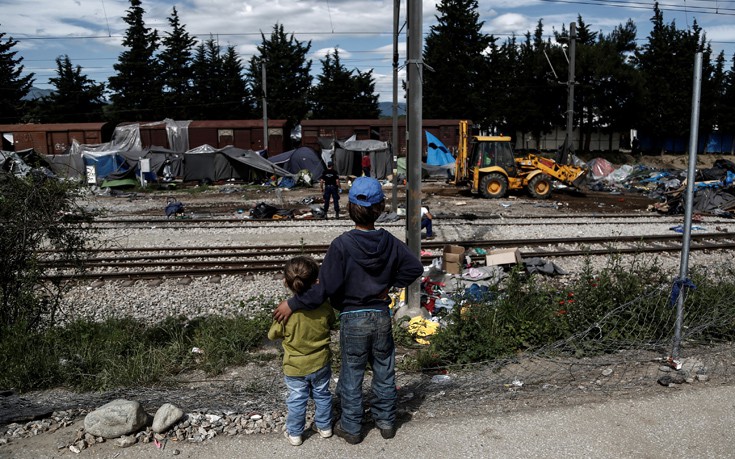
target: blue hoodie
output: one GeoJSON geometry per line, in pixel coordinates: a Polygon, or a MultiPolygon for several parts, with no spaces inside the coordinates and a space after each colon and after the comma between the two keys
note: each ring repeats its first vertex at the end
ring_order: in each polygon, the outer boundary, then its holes
{"type": "Polygon", "coordinates": [[[319,306],[328,298],[335,309],[344,312],[368,309],[375,310],[389,310],[390,299],[387,294],[390,287],[406,287],[416,280],[423,272],[423,266],[419,259],[411,253],[404,243],[383,229],[368,231],[354,229],[339,236],[330,244],[320,269],[319,281],[307,291],[288,300],[288,304],[292,311],[303,309],[313,309],[319,306]]]}

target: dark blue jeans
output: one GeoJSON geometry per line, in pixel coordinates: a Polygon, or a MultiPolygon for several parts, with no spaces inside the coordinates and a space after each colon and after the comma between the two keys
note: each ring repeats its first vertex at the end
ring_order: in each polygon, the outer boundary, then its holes
{"type": "Polygon", "coordinates": [[[427,237],[431,237],[433,235],[432,226],[432,220],[426,217],[423,217],[421,221],[421,229],[427,228],[426,235],[427,237]]]}
{"type": "Polygon", "coordinates": [[[341,314],[340,320],[341,370],[339,380],[339,390],[342,408],[341,423],[343,430],[351,434],[360,435],[363,410],[362,388],[366,366],[370,363],[373,373],[371,410],[372,416],[378,428],[390,428],[395,424],[397,395],[395,379],[395,347],[392,335],[392,324],[390,313],[386,311],[366,311],[341,314]]]}
{"type": "Polygon", "coordinates": [[[329,209],[330,197],[334,204],[334,208],[336,217],[339,217],[339,210],[340,212],[339,204],[339,192],[338,187],[330,185],[325,186],[323,198],[324,198],[324,207],[325,217],[326,217],[329,209]]]}

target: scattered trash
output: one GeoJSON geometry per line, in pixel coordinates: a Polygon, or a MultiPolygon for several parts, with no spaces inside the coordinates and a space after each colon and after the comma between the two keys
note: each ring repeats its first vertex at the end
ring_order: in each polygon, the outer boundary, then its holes
{"type": "Polygon", "coordinates": [[[432,375],[431,382],[437,384],[442,384],[447,383],[451,381],[451,376],[442,374],[438,374],[433,376],[432,375]]]}
{"type": "Polygon", "coordinates": [[[613,372],[613,370],[608,368],[608,369],[603,370],[602,373],[603,376],[610,376],[613,372]]]}
{"type": "Polygon", "coordinates": [[[193,347],[191,351],[191,353],[196,354],[204,354],[204,351],[201,349],[197,347],[193,347]]]}
{"type": "MultiPolygon", "coordinates": [[[[684,231],[684,226],[682,225],[676,225],[678,226],[671,227],[670,230],[672,230],[678,233],[683,233],[684,231]]],[[[691,228],[692,231],[702,231],[707,230],[703,227],[695,225],[694,225],[691,228]]]]}

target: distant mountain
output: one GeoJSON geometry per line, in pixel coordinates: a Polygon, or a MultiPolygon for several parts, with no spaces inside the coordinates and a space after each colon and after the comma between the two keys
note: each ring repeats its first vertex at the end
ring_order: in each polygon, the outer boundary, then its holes
{"type": "MultiPolygon", "coordinates": [[[[379,102],[380,116],[383,117],[392,117],[393,103],[391,102],[379,102]]],[[[402,102],[398,102],[397,113],[399,117],[407,115],[406,103],[402,102]]]]}
{"type": "Polygon", "coordinates": [[[29,92],[23,99],[26,100],[32,100],[39,99],[51,95],[54,91],[50,89],[44,89],[33,87],[32,86],[29,92]]]}

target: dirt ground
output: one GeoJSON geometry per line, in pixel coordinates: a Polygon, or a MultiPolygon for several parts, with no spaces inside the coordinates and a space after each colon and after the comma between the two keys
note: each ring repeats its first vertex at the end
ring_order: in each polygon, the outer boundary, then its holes
{"type": "MultiPolygon", "coordinates": [[[[501,205],[511,203],[513,207],[529,214],[544,212],[593,213],[621,213],[644,212],[654,201],[636,192],[626,192],[619,194],[592,192],[581,193],[556,190],[551,199],[541,202],[532,200],[523,194],[513,195],[501,200],[488,201],[442,182],[423,182],[422,187],[422,201],[435,205],[447,215],[467,212],[486,213],[509,211],[501,205]]],[[[167,196],[173,196],[186,203],[188,211],[201,215],[222,216],[234,215],[256,202],[264,201],[298,207],[301,200],[307,197],[319,198],[319,188],[315,188],[287,192],[278,197],[275,192],[249,191],[235,193],[178,191],[156,193],[152,195],[126,197],[131,201],[150,201],[150,207],[141,211],[139,215],[160,216],[167,196]]],[[[183,397],[200,397],[204,400],[216,400],[218,396],[242,396],[245,386],[252,388],[256,382],[280,377],[277,363],[234,369],[212,381],[189,374],[189,381],[178,388],[183,397]],[[228,382],[236,379],[242,381],[237,385],[228,382]]],[[[71,426],[62,428],[52,433],[44,433],[28,439],[13,440],[14,447],[0,446],[0,458],[12,457],[15,448],[30,444],[49,452],[47,457],[67,457],[71,455],[68,449],[57,450],[58,446],[68,445],[82,425],[80,417],[71,426]]],[[[535,409],[549,406],[549,398],[545,396],[525,398],[521,404],[516,403],[512,392],[507,392],[506,397],[473,400],[472,412],[500,412],[519,409],[535,409]]],[[[37,400],[63,399],[70,405],[88,406],[102,400],[109,401],[110,394],[75,394],[63,391],[47,391],[46,393],[28,395],[37,400]]],[[[639,162],[629,158],[628,164],[638,163],[657,169],[686,169],[688,157],[665,155],[661,156],[644,156],[639,162]]],[[[454,396],[447,395],[441,403],[433,399],[437,411],[432,416],[445,412],[452,415],[468,409],[461,406],[464,396],[460,391],[454,396]]],[[[598,401],[616,395],[604,391],[582,397],[572,393],[566,395],[554,394],[555,403],[561,405],[598,401]]],[[[160,396],[153,392],[132,389],[114,394],[120,397],[145,398],[154,406],[160,396]]],[[[719,158],[735,161],[735,156],[703,155],[698,158],[697,168],[708,168],[719,158]]],[[[415,402],[420,404],[423,399],[418,394],[427,381],[416,379],[405,384],[404,395],[415,388],[416,396],[415,402]]],[[[654,385],[643,389],[632,389],[622,395],[627,396],[640,391],[646,395],[663,389],[654,385]]],[[[399,199],[405,196],[405,189],[399,189],[399,199]]],[[[386,189],[386,196],[390,201],[391,191],[386,189]]],[[[412,400],[404,404],[410,409],[412,400]]]]}
{"type": "MultiPolygon", "coordinates": [[[[622,213],[641,212],[656,201],[636,191],[622,191],[616,194],[584,190],[580,192],[562,189],[555,190],[550,199],[541,201],[531,199],[525,192],[515,192],[500,200],[487,200],[471,194],[468,190],[440,181],[422,181],[422,203],[432,206],[432,212],[449,216],[464,213],[495,213],[504,209],[502,203],[530,202],[533,208],[528,210],[529,214],[541,214],[544,208],[553,208],[553,213],[622,213]]],[[[187,211],[202,217],[214,216],[218,217],[242,215],[239,211],[247,211],[257,202],[266,202],[284,208],[308,208],[300,202],[305,198],[312,198],[315,203],[320,203],[322,198],[318,187],[305,188],[299,187],[279,193],[273,190],[266,190],[242,188],[243,192],[224,193],[229,184],[199,193],[194,187],[167,192],[155,192],[156,196],[171,196],[185,203],[187,211]]],[[[644,156],[638,159],[626,154],[620,164],[641,165],[657,170],[687,170],[688,156],[681,155],[644,156]]],[[[710,168],[717,159],[724,159],[735,162],[735,156],[719,155],[699,155],[697,159],[697,169],[710,168]]],[[[158,204],[155,208],[142,211],[138,215],[160,216],[163,205],[158,204]]],[[[406,188],[399,184],[397,196],[399,204],[405,200],[406,188]]],[[[392,201],[392,189],[389,185],[385,190],[388,206],[392,201]]],[[[146,199],[141,196],[132,199],[146,199]]]]}

